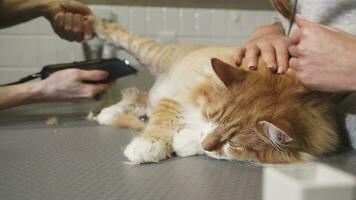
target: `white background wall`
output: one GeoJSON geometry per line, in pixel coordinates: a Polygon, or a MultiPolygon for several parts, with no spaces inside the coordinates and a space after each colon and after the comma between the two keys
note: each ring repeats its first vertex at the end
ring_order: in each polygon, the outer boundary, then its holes
{"type": "MultiPolygon", "coordinates": [[[[269,11],[234,10],[212,9],[172,8],[148,7],[106,6],[95,6],[94,4],[93,9],[105,9],[110,10],[116,14],[118,18],[118,22],[132,33],[142,35],[146,35],[155,38],[164,42],[194,44],[227,45],[233,45],[237,46],[247,41],[249,37],[256,27],[264,24],[271,23],[275,17],[275,12],[269,11]]],[[[54,34],[50,25],[43,17],[29,22],[9,28],[0,30],[0,83],[12,81],[19,78],[24,75],[35,72],[45,65],[49,64],[78,61],[83,60],[81,45],[77,43],[72,43],[62,40],[54,34]]]]}

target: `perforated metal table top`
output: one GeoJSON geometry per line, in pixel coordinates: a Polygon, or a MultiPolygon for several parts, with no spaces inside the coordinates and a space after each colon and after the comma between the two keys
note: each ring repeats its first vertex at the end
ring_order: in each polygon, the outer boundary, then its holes
{"type": "MultiPolygon", "coordinates": [[[[74,110],[71,105],[54,104],[30,106],[0,112],[0,200],[20,199],[33,200],[49,199],[54,200],[82,200],[96,200],[100,199],[111,200],[201,200],[229,200],[233,199],[250,200],[260,200],[262,188],[262,168],[245,164],[214,160],[204,156],[184,158],[173,158],[157,164],[149,164],[134,166],[125,163],[126,159],[123,155],[123,149],[131,139],[132,135],[129,131],[110,127],[99,126],[84,119],[87,109],[93,105],[75,106],[74,110]],[[60,125],[51,129],[45,123],[47,117],[53,115],[59,118],[60,125]]],[[[323,160],[356,175],[356,158],[355,153],[349,152],[341,155],[329,157],[323,160]]]]}

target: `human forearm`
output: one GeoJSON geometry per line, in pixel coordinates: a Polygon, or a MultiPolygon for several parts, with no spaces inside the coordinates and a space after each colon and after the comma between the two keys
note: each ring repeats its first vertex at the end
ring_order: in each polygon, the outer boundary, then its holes
{"type": "Polygon", "coordinates": [[[100,81],[106,79],[108,75],[105,71],[99,71],[95,70],[89,71],[74,69],[67,69],[54,73],[49,77],[41,81],[11,86],[0,87],[0,110],[3,109],[26,104],[42,102],[61,102],[68,101],[76,102],[91,99],[96,95],[103,92],[108,89],[111,85],[110,83],[104,84],[88,84],[82,82],[89,81],[100,81]]]}
{"type": "Polygon", "coordinates": [[[94,35],[90,21],[86,19],[86,16],[91,14],[91,10],[85,5],[73,0],[0,0],[0,28],[4,28],[30,20],[42,16],[46,18],[50,23],[55,33],[57,33],[60,37],[69,41],[75,41],[79,42],[84,39],[91,39],[94,35]]]}
{"type": "Polygon", "coordinates": [[[274,23],[267,25],[262,26],[257,28],[253,35],[252,35],[251,39],[256,39],[270,34],[279,35],[285,35],[285,31],[281,23],[279,22],[274,22],[274,23]]]}
{"type": "Polygon", "coordinates": [[[36,18],[40,16],[44,15],[45,8],[47,3],[48,3],[48,0],[0,0],[0,28],[8,27],[17,24],[36,18]]]}
{"type": "Polygon", "coordinates": [[[25,104],[40,102],[42,97],[40,85],[36,82],[34,83],[28,83],[19,85],[11,86],[0,87],[0,110],[7,108],[8,108],[25,104]]]}

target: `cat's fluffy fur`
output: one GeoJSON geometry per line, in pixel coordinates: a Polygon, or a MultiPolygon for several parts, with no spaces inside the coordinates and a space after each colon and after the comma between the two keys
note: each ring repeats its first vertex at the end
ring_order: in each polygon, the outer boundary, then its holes
{"type": "MultiPolygon", "coordinates": [[[[143,100],[138,103],[140,92],[134,89],[124,92],[123,100],[115,105],[104,109],[96,118],[100,124],[120,124],[120,117],[126,117],[125,126],[131,126],[127,117],[133,119],[136,128],[139,116],[147,114],[150,119],[141,134],[133,139],[126,148],[124,154],[132,163],[156,162],[171,157],[174,153],[179,156],[188,156],[200,154],[206,154],[217,159],[246,160],[267,163],[285,163],[303,161],[313,156],[319,156],[335,151],[339,143],[339,139],[335,129],[335,124],[330,111],[331,104],[326,100],[320,98],[300,85],[295,78],[290,75],[274,75],[261,63],[257,71],[246,71],[241,68],[234,67],[233,52],[235,48],[231,47],[211,47],[176,45],[160,45],[149,39],[130,35],[118,25],[113,23],[104,23],[94,18],[96,32],[101,38],[110,41],[131,53],[143,64],[150,69],[156,80],[148,95],[147,101],[143,100]]],[[[140,124],[136,129],[140,129],[144,126],[140,124]]]]}

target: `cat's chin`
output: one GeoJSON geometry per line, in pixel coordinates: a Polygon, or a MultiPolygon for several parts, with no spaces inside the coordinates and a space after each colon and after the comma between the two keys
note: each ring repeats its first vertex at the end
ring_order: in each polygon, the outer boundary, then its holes
{"type": "Polygon", "coordinates": [[[220,154],[216,152],[204,151],[205,154],[210,157],[218,160],[232,160],[232,159],[224,155],[220,155],[220,154]]]}

